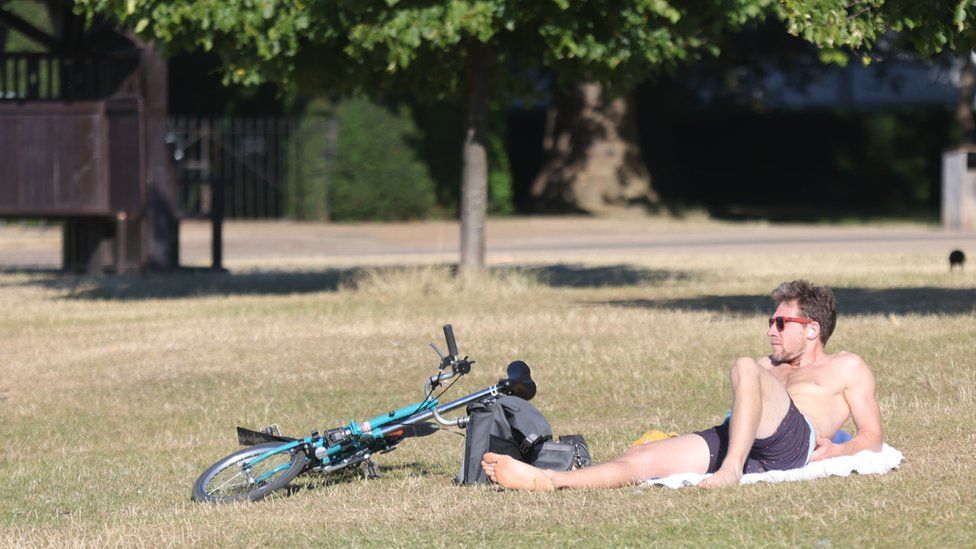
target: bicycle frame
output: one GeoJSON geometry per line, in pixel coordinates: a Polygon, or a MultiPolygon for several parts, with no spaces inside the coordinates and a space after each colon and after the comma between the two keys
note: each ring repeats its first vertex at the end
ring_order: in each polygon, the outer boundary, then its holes
{"type": "Polygon", "coordinates": [[[530,401],[537,391],[527,364],[520,361],[511,362],[506,371],[507,377],[486,388],[445,403],[440,402],[443,391],[434,396],[435,389],[453,386],[445,383],[470,372],[473,362],[467,356],[459,357],[452,327],[445,324],[444,331],[449,353],[442,353],[434,344],[430,344],[440,357],[439,371],[425,381],[423,400],[377,416],[363,422],[351,421],[346,425],[300,438],[283,437],[272,427],[260,432],[238,427],[239,442],[244,446],[261,444],[260,448],[234,452],[214,464],[200,475],[193,487],[193,497],[195,501],[222,502],[246,499],[257,500],[286,485],[298,475],[311,470],[327,474],[360,463],[365,463],[364,473],[369,477],[375,475],[375,465],[369,458],[375,454],[391,451],[407,438],[431,435],[438,431],[441,425],[465,428],[469,420],[466,414],[449,420],[443,415],[474,402],[502,395],[514,395],[530,401]],[[208,489],[211,481],[232,468],[230,476],[215,488],[208,489]],[[227,494],[217,493],[235,479],[244,479],[229,486],[227,494]],[[254,467],[262,463],[271,470],[263,471],[254,467]],[[288,458],[279,464],[281,457],[288,458]]]}
{"type": "MultiPolygon", "coordinates": [[[[442,415],[475,401],[500,394],[500,383],[441,405],[438,400],[434,399],[409,405],[360,423],[353,421],[343,428],[349,432],[348,441],[353,441],[352,446],[343,442],[330,445],[326,436],[308,436],[273,448],[254,458],[243,463],[243,468],[249,468],[277,454],[302,447],[310,450],[309,454],[329,465],[323,465],[330,472],[353,464],[345,463],[338,467],[329,467],[341,463],[342,459],[333,459],[344,453],[351,456],[393,435],[407,427],[432,419],[443,425],[453,425],[461,427],[466,421],[466,416],[452,420],[445,420],[442,415]]],[[[257,478],[258,482],[278,472],[288,464],[284,464],[257,478]]]]}

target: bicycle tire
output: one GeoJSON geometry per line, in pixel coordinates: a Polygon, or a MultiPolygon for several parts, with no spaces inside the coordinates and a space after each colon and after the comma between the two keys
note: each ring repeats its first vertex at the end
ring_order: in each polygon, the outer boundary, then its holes
{"type": "Polygon", "coordinates": [[[192,499],[197,502],[216,503],[226,503],[245,500],[256,501],[287,485],[305,469],[307,462],[306,454],[301,449],[290,449],[280,453],[282,458],[288,457],[286,462],[275,458],[277,454],[261,463],[275,469],[288,463],[288,467],[272,473],[266,482],[255,483],[251,474],[241,469],[240,473],[234,474],[220,486],[211,486],[221,473],[228,471],[232,466],[239,466],[242,461],[257,456],[282,445],[281,443],[266,443],[248,447],[229,454],[212,465],[199,476],[192,489],[192,499]],[[239,491],[229,491],[227,495],[221,495],[218,490],[238,477],[242,481],[229,486],[239,491]]]}

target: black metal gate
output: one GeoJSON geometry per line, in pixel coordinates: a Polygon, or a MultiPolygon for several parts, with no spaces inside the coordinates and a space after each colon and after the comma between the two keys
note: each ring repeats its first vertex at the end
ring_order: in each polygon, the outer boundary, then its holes
{"type": "Polygon", "coordinates": [[[215,212],[226,218],[280,218],[285,216],[289,197],[289,186],[302,185],[301,178],[295,177],[295,167],[300,166],[303,149],[292,141],[298,122],[294,120],[281,118],[252,118],[210,119],[175,117],[169,119],[167,139],[172,147],[180,193],[181,215],[186,218],[212,217],[215,212]]]}

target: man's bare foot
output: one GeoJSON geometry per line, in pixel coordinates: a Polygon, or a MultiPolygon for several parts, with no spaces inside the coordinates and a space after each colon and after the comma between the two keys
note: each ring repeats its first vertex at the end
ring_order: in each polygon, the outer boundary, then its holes
{"type": "Polygon", "coordinates": [[[701,481],[697,487],[708,489],[720,488],[730,486],[735,486],[739,484],[742,476],[742,473],[733,469],[725,470],[721,468],[711,476],[701,481]]]}
{"type": "Polygon", "coordinates": [[[489,452],[484,455],[481,465],[487,476],[493,481],[504,487],[512,489],[535,491],[551,491],[555,490],[554,482],[543,470],[516,460],[510,456],[497,454],[489,452]]]}

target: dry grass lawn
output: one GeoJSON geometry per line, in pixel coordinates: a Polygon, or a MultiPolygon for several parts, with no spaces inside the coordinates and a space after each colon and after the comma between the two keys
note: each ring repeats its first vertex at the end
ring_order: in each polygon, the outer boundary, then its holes
{"type": "Polygon", "coordinates": [[[421,546],[563,544],[579,540],[617,545],[973,546],[976,542],[976,460],[976,275],[946,273],[943,255],[861,254],[605,257],[599,263],[495,269],[481,282],[464,284],[442,267],[366,270],[317,268],[295,271],[76,278],[41,272],[0,273],[0,545],[77,546],[246,545],[421,546]],[[847,349],[862,354],[875,370],[887,441],[907,456],[901,469],[886,475],[827,479],[801,483],[747,486],[723,491],[636,489],[528,494],[452,486],[464,439],[445,433],[404,443],[396,452],[378,457],[383,477],[366,482],[352,475],[296,480],[299,490],[259,503],[209,507],[189,502],[191,484],[206,466],[237,447],[234,427],[279,423],[286,434],[301,434],[369,416],[419,399],[423,380],[437,364],[425,341],[441,341],[440,325],[453,323],[462,352],[478,360],[473,371],[448,394],[456,397],[494,382],[512,358],[528,361],[541,388],[535,401],[559,434],[583,433],[597,459],[611,458],[649,427],[686,432],[712,425],[728,406],[727,368],[736,356],[764,353],[769,291],[780,281],[803,276],[835,287],[842,313],[829,350],[847,349]]]}

